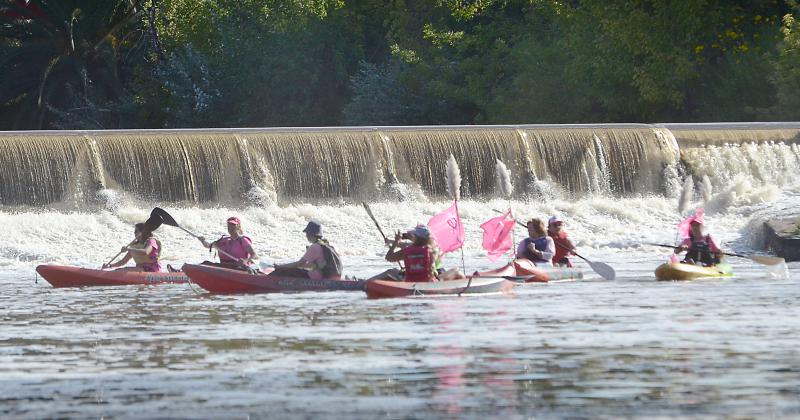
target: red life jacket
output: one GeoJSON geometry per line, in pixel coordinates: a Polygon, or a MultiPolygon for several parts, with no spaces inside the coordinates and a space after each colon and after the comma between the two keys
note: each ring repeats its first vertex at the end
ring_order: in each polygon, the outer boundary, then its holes
{"type": "Polygon", "coordinates": [[[434,280],[433,271],[433,260],[431,251],[428,246],[410,246],[403,249],[403,255],[405,266],[405,275],[404,280],[407,282],[430,282],[434,280]]]}
{"type": "Polygon", "coordinates": [[[570,256],[571,245],[566,232],[562,230],[562,231],[557,234],[548,233],[550,237],[552,237],[554,241],[555,247],[555,253],[553,259],[553,264],[559,264],[564,263],[568,267],[572,267],[571,263],[568,258],[569,254],[570,256]]]}

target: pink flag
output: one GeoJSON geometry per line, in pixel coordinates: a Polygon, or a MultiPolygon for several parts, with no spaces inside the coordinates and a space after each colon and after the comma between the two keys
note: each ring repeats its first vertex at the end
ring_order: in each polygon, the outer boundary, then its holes
{"type": "Polygon", "coordinates": [[[688,217],[681,222],[678,226],[679,233],[681,234],[683,239],[689,238],[689,233],[691,229],[691,223],[694,221],[704,224],[704,208],[698,208],[694,214],[688,217]]]}
{"type": "Polygon", "coordinates": [[[482,224],[481,227],[484,231],[483,238],[483,248],[488,251],[488,258],[493,262],[510,250],[513,246],[511,234],[516,222],[509,210],[502,215],[491,219],[482,224]]]}
{"type": "Polygon", "coordinates": [[[461,222],[456,201],[454,201],[453,205],[443,212],[432,217],[428,223],[429,228],[433,237],[437,242],[440,248],[443,253],[450,252],[460,248],[463,245],[465,236],[464,228],[461,222]]]}

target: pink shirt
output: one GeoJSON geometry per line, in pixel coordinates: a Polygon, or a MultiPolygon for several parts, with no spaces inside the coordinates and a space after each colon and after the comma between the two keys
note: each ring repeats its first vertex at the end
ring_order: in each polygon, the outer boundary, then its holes
{"type": "MultiPolygon", "coordinates": [[[[230,237],[225,236],[215,242],[216,246],[221,250],[237,258],[245,259],[249,257],[248,247],[252,247],[252,242],[247,236],[241,236],[235,240],[230,237]]],[[[231,258],[221,253],[220,252],[219,257],[221,262],[232,262],[231,258]]]]}
{"type": "MultiPolygon", "coordinates": [[[[323,248],[320,244],[314,243],[308,247],[306,253],[301,257],[301,261],[306,264],[313,264],[315,268],[309,271],[309,278],[316,280],[320,280],[325,278],[321,270],[326,264],[323,248]]],[[[335,275],[329,278],[336,279],[340,279],[340,276],[335,276],[335,275]]]]}

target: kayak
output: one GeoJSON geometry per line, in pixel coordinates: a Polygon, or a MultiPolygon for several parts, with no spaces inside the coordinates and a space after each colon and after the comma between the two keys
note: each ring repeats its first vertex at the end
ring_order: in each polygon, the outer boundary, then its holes
{"type": "Polygon", "coordinates": [[[661,281],[678,280],[691,280],[703,278],[709,278],[730,277],[733,275],[731,266],[726,263],[721,263],[714,266],[708,267],[693,264],[679,263],[664,263],[656,268],[655,273],[656,279],[661,281]]]}
{"type": "Polygon", "coordinates": [[[567,282],[583,279],[583,273],[578,269],[567,267],[537,266],[528,259],[516,259],[513,263],[515,274],[518,278],[516,281],[523,283],[537,283],[560,282],[567,282]]]}
{"type": "Polygon", "coordinates": [[[195,284],[212,293],[223,294],[252,293],[271,293],[313,291],[360,291],[364,289],[364,280],[340,280],[328,279],[316,280],[305,278],[269,275],[274,270],[271,268],[260,274],[251,274],[246,271],[212,266],[193,264],[184,264],[182,270],[195,284]]]}
{"type": "Polygon", "coordinates": [[[514,267],[510,264],[501,268],[481,273],[477,272],[466,279],[448,281],[426,282],[405,282],[385,279],[370,280],[366,282],[365,289],[368,298],[374,299],[381,298],[431,296],[454,296],[488,294],[506,293],[514,287],[515,283],[508,281],[506,277],[512,278],[515,274],[514,267]]]}
{"type": "Polygon", "coordinates": [[[58,288],[71,287],[100,286],[143,285],[169,283],[188,283],[188,277],[182,273],[160,272],[146,272],[103,270],[66,266],[49,265],[40,265],[35,268],[37,272],[54,287],[58,288]]]}

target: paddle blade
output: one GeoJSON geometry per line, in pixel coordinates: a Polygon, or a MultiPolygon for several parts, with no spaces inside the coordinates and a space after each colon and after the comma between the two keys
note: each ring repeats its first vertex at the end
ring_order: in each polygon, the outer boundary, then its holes
{"type": "Polygon", "coordinates": [[[164,210],[160,208],[156,207],[151,211],[151,218],[156,214],[160,218],[163,223],[170,226],[179,227],[179,226],[172,216],[164,210]]]}
{"type": "Polygon", "coordinates": [[[764,256],[746,256],[753,261],[765,265],[771,265],[769,266],[776,265],[785,264],[785,259],[780,257],[764,256]]]}
{"type": "Polygon", "coordinates": [[[145,223],[146,227],[152,232],[159,228],[163,222],[162,218],[159,214],[154,211],[152,211],[150,216],[145,223]]]}
{"type": "Polygon", "coordinates": [[[590,267],[599,275],[606,280],[614,280],[616,276],[615,270],[607,264],[600,262],[589,262],[590,267]]]}

